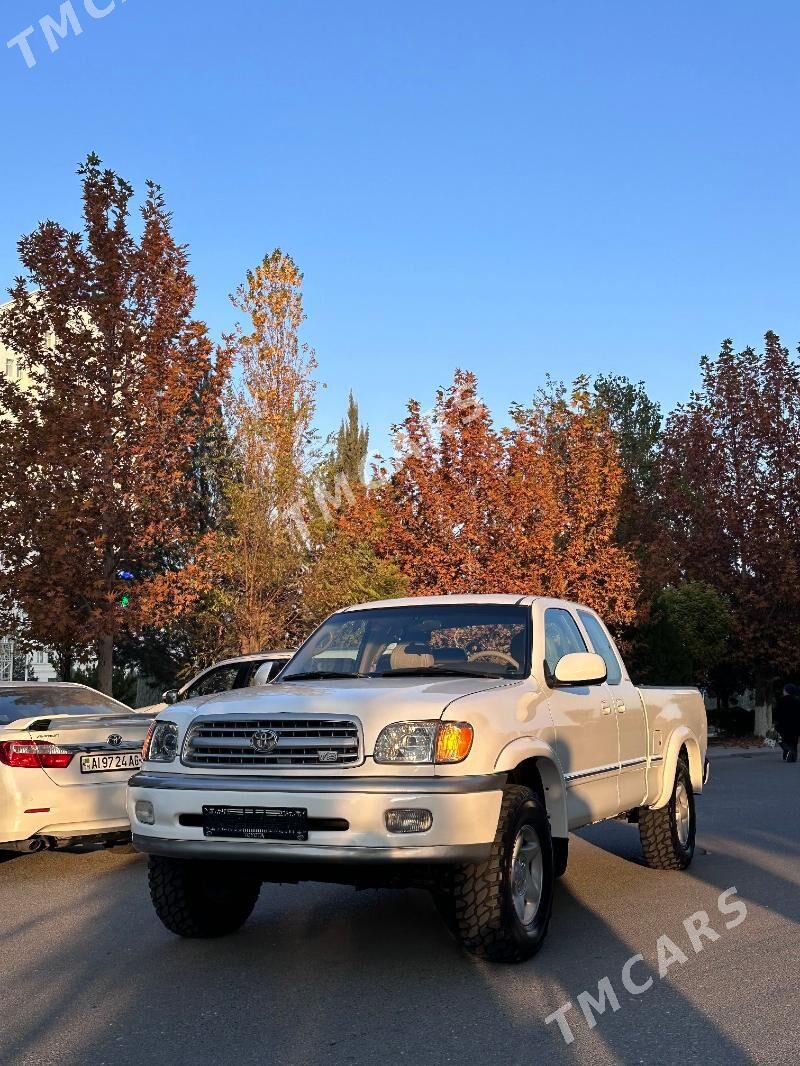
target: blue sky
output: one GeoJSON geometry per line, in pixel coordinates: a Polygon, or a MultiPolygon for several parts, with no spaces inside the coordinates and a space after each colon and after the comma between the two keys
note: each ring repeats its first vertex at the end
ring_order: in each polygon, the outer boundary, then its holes
{"type": "Polygon", "coordinates": [[[507,3],[278,0],[121,0],[100,20],[87,15],[86,0],[72,0],[82,30],[50,52],[38,20],[58,13],[60,0],[17,0],[0,6],[0,32],[6,42],[28,27],[35,66],[28,69],[18,46],[0,49],[4,162],[0,176],[0,283],[5,290],[17,271],[15,240],[46,216],[76,225],[80,214],[76,164],[92,149],[140,189],[148,176],[161,183],[175,216],[176,235],[189,243],[199,290],[197,311],[216,335],[232,321],[227,295],[262,254],[278,244],[293,255],[306,277],[307,340],[317,349],[320,380],[319,429],[325,434],[337,424],[352,385],[379,447],[412,394],[426,406],[456,366],[473,369],[495,414],[530,398],[547,373],[568,379],[579,373],[612,370],[643,380],[667,409],[697,385],[697,358],[730,334],[738,345],[755,344],[772,327],[793,347],[800,339],[798,173],[800,8],[794,3],[717,0],[648,4],[626,0],[531,0],[507,3]]]}

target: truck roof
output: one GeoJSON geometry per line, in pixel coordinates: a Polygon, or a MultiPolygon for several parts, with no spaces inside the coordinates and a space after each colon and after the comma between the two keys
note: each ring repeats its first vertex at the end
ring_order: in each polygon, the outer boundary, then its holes
{"type": "Polygon", "coordinates": [[[531,605],[537,597],[531,595],[501,594],[464,594],[462,595],[445,595],[421,597],[412,597],[382,600],[363,603],[344,608],[342,612],[391,607],[484,604],[511,605],[531,605]]]}

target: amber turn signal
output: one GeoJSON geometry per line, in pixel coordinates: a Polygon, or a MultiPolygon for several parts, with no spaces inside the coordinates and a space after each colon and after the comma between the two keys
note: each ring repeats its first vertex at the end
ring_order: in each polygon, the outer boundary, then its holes
{"type": "Polygon", "coordinates": [[[473,727],[467,723],[459,722],[441,722],[437,733],[434,763],[457,763],[463,761],[470,752],[473,740],[473,727]]]}

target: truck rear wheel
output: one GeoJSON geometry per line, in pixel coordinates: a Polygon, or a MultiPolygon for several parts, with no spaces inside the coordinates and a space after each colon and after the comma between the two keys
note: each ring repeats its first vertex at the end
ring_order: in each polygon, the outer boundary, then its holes
{"type": "Polygon", "coordinates": [[[149,859],[148,877],[151,899],[159,918],[167,929],[179,936],[189,938],[211,938],[229,934],[240,928],[252,913],[260,892],[261,882],[235,863],[182,860],[152,855],[149,859]]]}
{"type": "Polygon", "coordinates": [[[505,787],[497,831],[489,859],[481,863],[459,865],[453,868],[447,883],[437,894],[437,903],[452,930],[464,948],[474,955],[498,962],[519,962],[531,957],[539,950],[547,934],[553,899],[554,871],[553,852],[548,818],[542,803],[530,788],[513,785],[505,787]]]}
{"type": "Polygon", "coordinates": [[[638,821],[642,847],[646,864],[653,869],[680,870],[687,868],[691,862],[694,854],[696,829],[694,796],[688,763],[682,752],[677,763],[673,792],[667,805],[659,809],[640,808],[638,821]]]}

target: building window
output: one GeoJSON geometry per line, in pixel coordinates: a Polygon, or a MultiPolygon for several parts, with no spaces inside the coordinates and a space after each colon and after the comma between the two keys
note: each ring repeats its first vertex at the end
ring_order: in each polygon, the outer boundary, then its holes
{"type": "Polygon", "coordinates": [[[13,676],[14,644],[9,641],[0,641],[0,681],[11,681],[13,676]]]}
{"type": "Polygon", "coordinates": [[[5,373],[8,380],[16,380],[16,361],[12,358],[6,358],[6,368],[5,373]]]}

